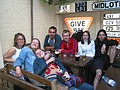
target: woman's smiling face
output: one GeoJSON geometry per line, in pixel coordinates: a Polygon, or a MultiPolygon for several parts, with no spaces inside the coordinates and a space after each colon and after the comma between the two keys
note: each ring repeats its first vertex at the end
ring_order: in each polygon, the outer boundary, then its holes
{"type": "Polygon", "coordinates": [[[45,56],[45,52],[43,50],[39,49],[38,48],[35,52],[36,56],[39,58],[43,58],[45,56]]]}

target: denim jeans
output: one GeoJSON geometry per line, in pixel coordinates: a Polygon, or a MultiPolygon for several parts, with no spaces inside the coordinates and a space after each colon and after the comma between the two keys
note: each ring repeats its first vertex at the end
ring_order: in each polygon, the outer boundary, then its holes
{"type": "MultiPolygon", "coordinates": [[[[69,87],[69,89],[67,90],[94,90],[93,86],[89,84],[85,83],[81,84],[79,87],[75,88],[77,87],[69,87]]],[[[63,86],[67,86],[65,84],[59,81],[58,80],[58,84],[62,85],[63,86]]],[[[55,79],[56,78],[52,78],[48,80],[52,80],[51,81],[55,79]]]]}
{"type": "Polygon", "coordinates": [[[69,87],[69,90],[94,90],[93,86],[89,84],[85,83],[82,84],[78,87],[77,88],[73,87],[69,87]]]}

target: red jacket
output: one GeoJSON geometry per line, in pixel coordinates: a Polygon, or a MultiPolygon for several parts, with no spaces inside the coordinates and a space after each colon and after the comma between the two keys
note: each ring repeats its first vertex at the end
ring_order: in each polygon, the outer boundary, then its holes
{"type": "Polygon", "coordinates": [[[62,49],[61,53],[74,54],[76,54],[74,53],[78,51],[78,45],[77,41],[73,38],[70,38],[68,45],[64,40],[63,40],[61,44],[60,49],[62,49]]]}

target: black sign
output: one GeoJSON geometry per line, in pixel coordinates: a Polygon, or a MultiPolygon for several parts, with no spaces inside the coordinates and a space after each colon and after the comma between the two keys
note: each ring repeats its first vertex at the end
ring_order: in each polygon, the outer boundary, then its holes
{"type": "Polygon", "coordinates": [[[87,2],[78,2],[76,3],[75,4],[75,12],[87,11],[87,2]]]}

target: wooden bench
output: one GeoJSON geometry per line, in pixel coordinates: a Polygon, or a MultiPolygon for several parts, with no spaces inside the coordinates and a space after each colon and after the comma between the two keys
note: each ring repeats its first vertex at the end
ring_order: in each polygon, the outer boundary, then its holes
{"type": "MultiPolygon", "coordinates": [[[[15,69],[12,65],[8,64],[4,67],[5,68],[0,69],[0,75],[1,81],[0,86],[0,90],[8,90],[8,88],[6,87],[4,87],[4,80],[5,80],[12,83],[14,85],[16,85],[22,88],[24,89],[22,90],[44,90],[44,89],[33,84],[26,81],[20,79],[14,76],[9,73],[10,70],[14,70],[15,72],[15,69]]],[[[45,85],[46,86],[51,87],[51,90],[61,90],[59,89],[64,90],[68,90],[68,88],[66,87],[62,87],[56,83],[58,82],[56,81],[50,81],[44,78],[37,75],[31,73],[24,70],[22,70],[22,74],[27,77],[30,78],[31,78],[45,85]]]]}

